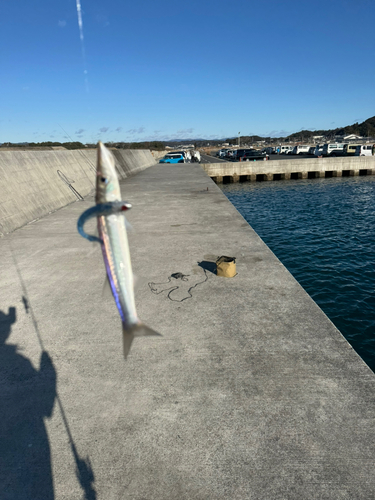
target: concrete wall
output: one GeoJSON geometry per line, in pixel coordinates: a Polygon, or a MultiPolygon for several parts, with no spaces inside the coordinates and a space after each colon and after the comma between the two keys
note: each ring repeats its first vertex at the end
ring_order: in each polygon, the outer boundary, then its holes
{"type": "Polygon", "coordinates": [[[218,182],[222,182],[224,176],[229,176],[234,181],[241,180],[241,176],[247,176],[249,181],[256,180],[256,176],[262,174],[265,180],[273,180],[275,175],[281,175],[283,179],[290,179],[293,174],[298,174],[298,178],[307,178],[310,172],[315,172],[315,177],[325,177],[327,172],[335,176],[341,176],[349,171],[349,175],[359,175],[361,171],[365,171],[369,175],[375,173],[375,157],[339,157],[337,158],[323,158],[301,159],[279,160],[266,161],[209,163],[201,165],[209,176],[218,182]]]}
{"type": "Polygon", "coordinates": [[[130,176],[135,174],[156,163],[153,156],[149,150],[112,150],[116,160],[116,166],[122,179],[130,176]]]}
{"type": "MultiPolygon", "coordinates": [[[[94,190],[95,184],[96,156],[96,150],[80,150],[66,151],[0,151],[0,236],[10,232],[34,220],[54,211],[87,195],[94,190]]],[[[113,150],[119,177],[123,179],[137,173],[154,164],[155,160],[149,150],[113,150]]]]}

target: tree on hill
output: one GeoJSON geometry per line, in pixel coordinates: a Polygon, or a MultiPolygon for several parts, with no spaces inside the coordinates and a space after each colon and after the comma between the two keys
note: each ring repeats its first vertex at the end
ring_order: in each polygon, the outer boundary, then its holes
{"type": "MultiPolygon", "coordinates": [[[[69,142],[65,143],[46,141],[47,142],[33,143],[35,142],[27,143],[27,147],[31,148],[34,147],[43,148],[43,147],[47,148],[52,147],[62,146],[66,149],[72,150],[75,149],[82,149],[86,147],[80,142],[69,142]]],[[[19,145],[13,144],[10,145],[13,146],[17,147],[19,145]]]]}
{"type": "Polygon", "coordinates": [[[321,135],[325,136],[330,139],[332,139],[336,136],[345,136],[353,134],[358,135],[364,137],[375,137],[375,116],[370,118],[359,124],[358,122],[344,127],[334,129],[324,130],[309,131],[305,130],[297,133],[291,134],[288,138],[292,140],[302,140],[301,137],[307,138],[311,137],[315,135],[321,135]]]}
{"type": "Polygon", "coordinates": [[[159,150],[163,150],[165,149],[165,145],[163,142],[159,141],[148,141],[144,142],[140,142],[136,143],[136,142],[131,143],[123,142],[113,142],[106,143],[104,144],[108,147],[113,147],[119,149],[142,149],[159,150]]]}

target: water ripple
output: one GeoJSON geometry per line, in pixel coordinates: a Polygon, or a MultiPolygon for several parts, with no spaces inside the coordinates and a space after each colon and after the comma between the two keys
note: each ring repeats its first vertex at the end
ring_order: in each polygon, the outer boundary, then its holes
{"type": "Polygon", "coordinates": [[[329,317],[374,372],[375,370],[375,176],[355,178],[341,178],[223,185],[223,191],[243,216],[329,317]]]}

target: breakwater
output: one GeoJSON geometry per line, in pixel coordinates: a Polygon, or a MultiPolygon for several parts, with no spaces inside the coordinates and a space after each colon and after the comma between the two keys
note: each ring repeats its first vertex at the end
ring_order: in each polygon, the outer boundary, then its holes
{"type": "Polygon", "coordinates": [[[163,335],[135,339],[127,362],[122,359],[121,324],[113,299],[101,296],[105,271],[100,251],[78,235],[75,222],[82,211],[92,205],[92,198],[71,205],[2,238],[0,305],[3,332],[10,337],[1,348],[0,400],[8,402],[2,420],[9,457],[6,468],[0,471],[0,492],[9,487],[9,477],[22,477],[22,491],[41,490],[52,481],[55,500],[82,498],[84,488],[97,491],[97,498],[175,500],[210,499],[284,499],[351,498],[366,500],[374,497],[375,487],[373,449],[374,375],[330,321],[198,165],[156,165],[122,181],[122,190],[133,207],[127,216],[134,229],[129,238],[134,273],[142,278],[134,295],[140,319],[163,335]],[[218,255],[237,256],[237,276],[230,279],[217,276],[212,263],[218,255]]]}
{"type": "Polygon", "coordinates": [[[208,163],[202,165],[205,171],[215,182],[220,183],[267,181],[271,181],[295,179],[310,179],[324,177],[328,178],[331,177],[371,175],[375,173],[375,157],[339,157],[335,158],[324,158],[302,159],[280,160],[264,161],[208,163]]]}
{"type": "MultiPolygon", "coordinates": [[[[53,151],[0,151],[0,236],[8,233],[30,222],[84,197],[94,189],[96,164],[96,150],[53,151]]],[[[148,150],[113,150],[119,178],[124,179],[139,172],[155,163],[155,159],[148,150]]]]}
{"type": "Polygon", "coordinates": [[[101,253],[76,233],[76,221],[81,212],[93,204],[91,198],[73,204],[2,238],[0,305],[3,332],[10,335],[6,345],[2,345],[0,399],[8,403],[1,420],[11,458],[0,472],[0,492],[9,486],[9,477],[22,477],[22,492],[33,486],[40,490],[53,475],[54,500],[74,499],[84,497],[83,487],[95,489],[98,499],[213,500],[271,499],[308,500],[341,498],[367,500],[374,497],[374,375],[332,323],[197,164],[155,165],[122,181],[123,194],[133,207],[127,216],[134,229],[129,238],[134,273],[141,278],[135,296],[139,317],[163,336],[136,338],[126,364],[122,357],[121,324],[113,299],[101,295],[105,273],[101,253]],[[218,255],[237,256],[237,276],[229,279],[215,275],[213,262],[218,255]],[[71,433],[66,431],[58,401],[51,412],[56,391],[71,433]],[[44,356],[35,327],[36,322],[43,342],[44,356]]]}

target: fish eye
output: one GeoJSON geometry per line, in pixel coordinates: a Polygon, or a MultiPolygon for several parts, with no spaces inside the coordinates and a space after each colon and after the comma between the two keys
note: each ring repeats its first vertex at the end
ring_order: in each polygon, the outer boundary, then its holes
{"type": "Polygon", "coordinates": [[[101,179],[101,183],[102,182],[106,184],[108,183],[108,179],[104,177],[101,177],[100,181],[101,179]]]}

